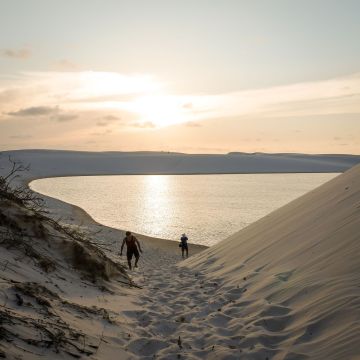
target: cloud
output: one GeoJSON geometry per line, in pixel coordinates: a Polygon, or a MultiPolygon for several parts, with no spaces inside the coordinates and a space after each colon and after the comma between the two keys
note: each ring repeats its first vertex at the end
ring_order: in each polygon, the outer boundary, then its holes
{"type": "Polygon", "coordinates": [[[14,112],[10,112],[6,114],[8,115],[18,117],[40,117],[49,116],[49,119],[55,121],[60,122],[64,122],[71,121],[78,118],[78,115],[74,113],[65,112],[61,110],[58,106],[54,107],[42,106],[33,106],[35,107],[24,108],[14,112]]]}
{"type": "Polygon", "coordinates": [[[6,48],[8,49],[2,49],[1,48],[0,53],[3,57],[10,58],[24,60],[29,58],[31,56],[31,52],[30,50],[26,48],[16,49],[12,49],[6,48]]]}
{"type": "Polygon", "coordinates": [[[120,121],[122,120],[121,117],[116,116],[112,115],[104,115],[106,116],[102,116],[98,122],[97,121],[96,126],[105,127],[111,125],[111,123],[115,122],[116,121],[120,121]]]}
{"type": "Polygon", "coordinates": [[[59,114],[51,116],[51,120],[54,120],[60,122],[65,122],[74,120],[78,118],[78,115],[69,113],[62,113],[64,114],[59,114]]]}
{"type": "Polygon", "coordinates": [[[205,112],[197,114],[193,113],[193,120],[199,120],[209,118],[220,118],[244,115],[250,115],[260,117],[279,117],[342,114],[360,113],[360,73],[347,76],[321,81],[307,82],[259,89],[249,90],[213,95],[198,95],[191,100],[194,108],[205,112]]]}
{"type": "Polygon", "coordinates": [[[126,125],[122,120],[122,118],[118,116],[110,115],[104,115],[106,116],[102,116],[98,122],[97,121],[96,126],[105,127],[105,126],[109,126],[115,121],[122,125],[126,125]]]}
{"type": "Polygon", "coordinates": [[[19,116],[23,117],[30,116],[39,116],[50,115],[55,114],[59,112],[59,108],[57,107],[37,106],[33,107],[26,108],[13,112],[9,112],[8,115],[13,116],[19,116]]]}
{"type": "Polygon", "coordinates": [[[111,115],[105,115],[107,116],[103,116],[102,119],[105,120],[109,122],[114,121],[121,120],[121,118],[117,116],[111,115]]]}

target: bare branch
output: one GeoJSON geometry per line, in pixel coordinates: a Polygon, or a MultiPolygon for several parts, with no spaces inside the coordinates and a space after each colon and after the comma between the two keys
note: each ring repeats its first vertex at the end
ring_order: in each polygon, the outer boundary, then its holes
{"type": "Polygon", "coordinates": [[[24,205],[27,209],[32,210],[38,212],[46,212],[43,205],[45,201],[35,193],[25,186],[12,186],[13,181],[19,177],[21,173],[26,172],[30,170],[30,165],[24,165],[21,161],[13,160],[10,155],[8,159],[11,165],[9,172],[5,175],[0,177],[0,199],[5,199],[14,201],[20,205],[24,205]]]}

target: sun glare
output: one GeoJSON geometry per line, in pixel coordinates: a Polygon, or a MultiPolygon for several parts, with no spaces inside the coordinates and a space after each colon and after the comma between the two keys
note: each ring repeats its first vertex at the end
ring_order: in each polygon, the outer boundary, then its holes
{"type": "Polygon", "coordinates": [[[184,112],[179,101],[176,97],[164,95],[150,95],[138,97],[132,101],[129,105],[129,110],[139,114],[141,121],[145,122],[149,122],[158,127],[162,127],[172,125],[186,121],[186,117],[184,112]]]}
{"type": "Polygon", "coordinates": [[[146,95],[135,96],[125,101],[104,101],[89,105],[94,108],[109,109],[129,112],[129,113],[134,114],[139,125],[144,124],[152,125],[150,127],[164,127],[195,120],[195,117],[189,104],[182,96],[158,95],[153,95],[150,93],[146,95]]]}
{"type": "Polygon", "coordinates": [[[101,98],[108,97],[112,99],[113,97],[127,95],[141,95],[159,91],[163,88],[163,84],[155,80],[151,75],[123,75],[118,73],[106,72],[85,71],[77,74],[73,80],[74,88],[71,89],[71,97],[74,99],[79,99],[92,97],[97,98],[97,97],[101,98]]]}
{"type": "Polygon", "coordinates": [[[76,98],[80,101],[85,98],[93,98],[92,102],[84,105],[85,107],[95,109],[111,109],[124,110],[136,115],[139,124],[145,123],[153,125],[155,127],[162,127],[188,121],[189,108],[184,107],[184,100],[179,96],[171,96],[165,93],[164,85],[151,76],[147,75],[141,75],[125,76],[117,73],[99,72],[81,72],[79,80],[79,86],[72,91],[72,97],[76,98]]]}

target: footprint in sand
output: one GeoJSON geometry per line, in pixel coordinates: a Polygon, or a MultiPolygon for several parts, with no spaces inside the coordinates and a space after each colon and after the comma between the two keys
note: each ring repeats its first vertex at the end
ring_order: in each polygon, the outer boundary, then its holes
{"type": "Polygon", "coordinates": [[[290,312],[291,312],[291,309],[287,307],[278,305],[270,305],[262,311],[259,315],[261,317],[273,316],[274,317],[286,315],[290,312]]]}
{"type": "Polygon", "coordinates": [[[149,329],[150,332],[156,335],[165,336],[165,337],[170,336],[177,332],[180,325],[178,323],[171,320],[161,319],[162,320],[156,322],[155,317],[153,323],[149,329]]]}
{"type": "Polygon", "coordinates": [[[129,350],[137,355],[146,356],[152,356],[162,349],[168,347],[168,342],[156,339],[140,338],[133,341],[132,341],[128,344],[128,348],[129,350]]]}
{"type": "Polygon", "coordinates": [[[288,280],[292,275],[295,271],[297,269],[293,269],[293,270],[285,272],[280,273],[275,275],[275,277],[279,279],[280,281],[284,282],[288,281],[288,280]]]}
{"type": "Polygon", "coordinates": [[[242,286],[244,287],[233,288],[235,289],[230,290],[224,294],[224,297],[228,300],[232,300],[234,301],[240,299],[244,292],[245,292],[246,286],[242,286]]]}
{"type": "Polygon", "coordinates": [[[283,316],[271,317],[266,317],[259,320],[254,323],[254,325],[260,326],[271,332],[278,332],[284,330],[289,324],[292,320],[292,316],[288,315],[283,316]]]}

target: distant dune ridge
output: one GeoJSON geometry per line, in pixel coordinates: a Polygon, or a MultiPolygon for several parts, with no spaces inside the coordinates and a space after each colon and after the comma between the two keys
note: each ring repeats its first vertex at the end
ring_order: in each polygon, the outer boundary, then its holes
{"type": "MultiPolygon", "coordinates": [[[[94,359],[168,359],[319,360],[360,359],[360,164],[329,182],[288,204],[210,248],[205,249],[191,245],[190,252],[193,256],[181,263],[178,243],[137,235],[144,251],[140,260],[140,268],[130,272],[125,272],[126,260],[118,256],[119,244],[125,232],[97,224],[80,209],[53,199],[46,198],[50,218],[61,218],[59,225],[10,198],[0,196],[0,357],[32,359],[44,358],[59,359],[85,358],[94,359]]],[[[206,156],[208,168],[202,155],[90,153],[46,151],[3,152],[31,165],[31,171],[18,180],[26,182],[37,177],[68,175],[123,173],[146,170],[151,164],[155,166],[154,173],[166,169],[170,173],[200,169],[204,171],[216,165],[218,170],[225,170],[213,159],[230,157],[228,168],[239,169],[285,170],[342,171],[359,161],[359,156],[327,156],[244,154],[206,156]]],[[[8,170],[2,167],[0,175],[8,170]]]]}
{"type": "Polygon", "coordinates": [[[3,156],[11,155],[14,159],[22,160],[25,164],[31,164],[31,172],[26,175],[30,179],[55,176],[84,175],[129,174],[179,174],[244,173],[272,173],[295,172],[343,172],[360,162],[360,155],[317,155],[295,154],[270,154],[256,153],[252,154],[240,153],[231,153],[223,155],[189,154],[158,152],[92,152],[45,150],[2,151],[3,156]]]}
{"type": "Polygon", "coordinates": [[[186,261],[183,265],[202,272],[209,278],[217,278],[222,284],[221,291],[223,297],[230,299],[238,294],[242,301],[237,305],[242,308],[240,321],[244,323],[244,333],[268,346],[282,349],[273,359],[360,359],[360,165],[352,169],[258,221],[216,245],[186,261]]]}

